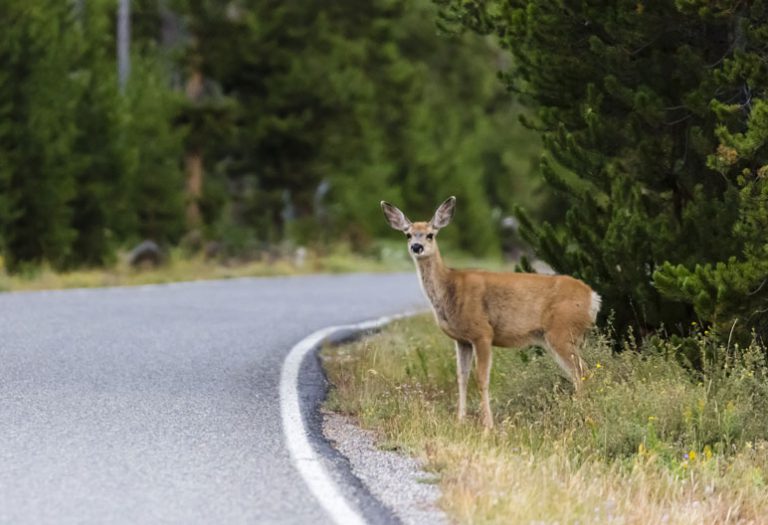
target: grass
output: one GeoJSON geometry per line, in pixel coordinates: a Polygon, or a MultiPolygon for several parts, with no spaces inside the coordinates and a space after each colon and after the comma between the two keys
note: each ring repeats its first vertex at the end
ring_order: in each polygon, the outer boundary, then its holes
{"type": "MultiPolygon", "coordinates": [[[[287,256],[246,262],[234,260],[226,263],[218,260],[208,260],[201,256],[186,256],[181,249],[172,249],[164,265],[154,268],[134,269],[126,261],[127,255],[123,253],[111,267],[58,272],[48,267],[37,267],[18,274],[9,274],[5,269],[0,255],[0,292],[138,285],[258,276],[279,276],[323,273],[413,271],[413,266],[403,242],[377,241],[367,254],[357,254],[342,244],[326,248],[322,252],[307,250],[302,262],[295,257],[287,256]]],[[[456,259],[461,264],[497,269],[510,269],[499,260],[479,259],[460,253],[456,259]]]]}
{"type": "Polygon", "coordinates": [[[154,268],[134,269],[125,261],[125,257],[110,267],[62,272],[57,272],[47,267],[36,268],[20,274],[12,275],[5,272],[0,258],[0,291],[15,291],[138,285],[200,280],[221,279],[256,276],[279,276],[315,273],[380,272],[410,269],[409,261],[404,257],[399,260],[391,256],[387,258],[357,255],[345,250],[338,249],[322,255],[309,251],[303,261],[288,257],[257,261],[224,263],[214,260],[207,260],[201,256],[184,256],[180,250],[173,250],[164,265],[154,268]]]}
{"type": "MultiPolygon", "coordinates": [[[[327,407],[356,417],[363,426],[377,431],[383,446],[419,456],[440,478],[443,494],[441,505],[458,523],[599,523],[638,524],[765,523],[768,518],[768,372],[764,348],[720,345],[709,333],[697,332],[693,340],[707,358],[703,371],[695,371],[679,362],[672,344],[662,340],[641,344],[629,338],[622,353],[611,352],[610,334],[594,334],[583,352],[592,369],[582,392],[577,396],[549,357],[536,350],[518,351],[495,348],[491,388],[496,428],[486,435],[477,423],[477,411],[468,423],[455,422],[456,391],[453,346],[427,315],[393,324],[381,333],[354,344],[323,350],[324,362],[333,387],[327,407]]],[[[471,382],[469,406],[476,411],[478,400],[476,388],[471,382]]]]}

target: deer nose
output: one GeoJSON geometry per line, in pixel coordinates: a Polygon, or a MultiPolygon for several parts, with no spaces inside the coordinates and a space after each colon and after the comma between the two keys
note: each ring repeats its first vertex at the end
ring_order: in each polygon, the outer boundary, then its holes
{"type": "Polygon", "coordinates": [[[411,249],[413,253],[418,254],[422,253],[424,249],[423,245],[418,243],[415,243],[411,245],[411,249]]]}

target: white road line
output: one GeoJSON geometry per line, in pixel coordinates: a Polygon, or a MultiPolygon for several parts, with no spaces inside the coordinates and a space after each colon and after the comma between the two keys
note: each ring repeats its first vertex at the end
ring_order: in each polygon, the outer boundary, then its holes
{"type": "Polygon", "coordinates": [[[298,389],[298,381],[300,368],[305,356],[316,348],[336,332],[351,330],[358,332],[379,328],[395,320],[411,314],[391,316],[356,324],[329,327],[315,332],[302,340],[293,347],[284,362],[280,382],[280,398],[283,427],[287,447],[294,465],[302,477],[310,491],[336,524],[341,525],[365,525],[365,519],[344,497],[330,476],[323,467],[308,438],[308,433],[302,417],[298,389]]]}

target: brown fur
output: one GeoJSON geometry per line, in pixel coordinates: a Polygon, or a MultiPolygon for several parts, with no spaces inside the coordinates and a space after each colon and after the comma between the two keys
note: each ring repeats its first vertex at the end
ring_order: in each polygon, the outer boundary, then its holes
{"type": "Polygon", "coordinates": [[[600,299],[587,284],[571,277],[518,273],[502,273],[477,270],[456,270],[444,266],[437,244],[436,235],[440,227],[446,225],[452,215],[455,199],[451,198],[440,207],[431,221],[411,223],[399,210],[385,203],[381,203],[390,224],[409,235],[409,250],[414,258],[424,291],[432,306],[438,326],[457,343],[457,371],[459,386],[458,418],[463,420],[466,409],[466,387],[473,349],[475,354],[477,379],[481,392],[482,423],[489,429],[493,424],[489,401],[488,386],[492,358],[491,347],[524,347],[538,344],[547,348],[578,389],[586,369],[578,351],[585,334],[593,324],[600,299]],[[423,251],[417,254],[413,252],[413,244],[424,245],[423,251]]]}

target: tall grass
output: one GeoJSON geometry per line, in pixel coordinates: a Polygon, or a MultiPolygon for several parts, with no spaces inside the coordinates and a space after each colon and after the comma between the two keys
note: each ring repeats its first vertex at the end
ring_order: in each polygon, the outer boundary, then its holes
{"type": "MultiPolygon", "coordinates": [[[[591,370],[578,396],[551,359],[540,351],[495,349],[491,388],[496,428],[486,435],[475,420],[459,425],[455,420],[455,364],[452,345],[427,316],[395,323],[379,335],[351,345],[324,350],[325,365],[334,387],[328,402],[329,408],[357,416],[362,425],[380,432],[383,445],[417,455],[441,477],[444,494],[442,505],[461,523],[768,523],[768,371],[764,348],[754,344],[746,348],[718,343],[712,335],[698,332],[693,339],[703,356],[703,369],[695,370],[678,360],[678,349],[660,339],[642,345],[629,338],[622,353],[613,353],[608,334],[594,334],[584,351],[591,370]]],[[[477,390],[471,383],[469,406],[477,410],[477,390]]]]}

